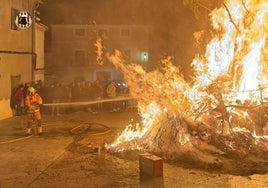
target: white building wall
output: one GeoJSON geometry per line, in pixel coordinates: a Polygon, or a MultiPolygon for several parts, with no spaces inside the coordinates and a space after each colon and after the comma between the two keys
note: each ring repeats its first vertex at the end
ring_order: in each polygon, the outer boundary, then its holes
{"type": "MultiPolygon", "coordinates": [[[[11,9],[13,8],[17,10],[30,10],[33,4],[33,0],[22,1],[20,0],[1,0],[0,13],[1,20],[0,29],[0,119],[8,118],[12,116],[12,111],[10,107],[10,100],[11,92],[12,88],[16,86],[21,83],[26,83],[32,81],[33,76],[32,73],[32,56],[31,52],[33,51],[32,40],[32,28],[24,30],[11,30],[11,9]],[[17,77],[16,82],[12,81],[11,77],[17,77]]],[[[43,63],[42,60],[39,60],[40,63],[43,63]]]]}
{"type": "Polygon", "coordinates": [[[1,59],[0,62],[0,119],[4,119],[12,116],[12,111],[10,107],[10,99],[12,86],[11,85],[11,77],[14,76],[19,76],[20,74],[20,83],[25,83],[30,81],[31,79],[31,63],[32,59],[30,55],[18,55],[4,54],[0,54],[1,59]]]}

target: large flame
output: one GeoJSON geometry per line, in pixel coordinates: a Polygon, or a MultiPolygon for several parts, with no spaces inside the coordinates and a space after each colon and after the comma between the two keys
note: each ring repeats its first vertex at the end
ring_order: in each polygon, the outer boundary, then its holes
{"type": "MultiPolygon", "coordinates": [[[[166,114],[172,115],[176,119],[185,119],[189,122],[193,122],[197,120],[200,113],[206,108],[212,108],[216,106],[219,101],[218,94],[225,103],[230,105],[239,100],[242,104],[246,102],[257,105],[268,99],[267,64],[267,27],[265,24],[268,20],[268,2],[265,0],[229,0],[220,8],[216,9],[211,12],[211,21],[213,28],[214,37],[207,46],[205,55],[197,54],[192,63],[195,71],[195,76],[191,83],[186,82],[181,73],[178,67],[174,66],[170,57],[162,61],[162,68],[148,73],[139,65],[129,64],[125,62],[120,52],[116,50],[115,54],[109,56],[110,60],[115,66],[123,71],[126,81],[130,87],[131,95],[138,99],[138,110],[141,116],[142,120],[139,124],[131,122],[117,139],[106,148],[122,151],[126,149],[141,149],[145,147],[150,147],[158,131],[161,127],[161,122],[166,118],[166,114]],[[127,146],[123,145],[128,142],[127,146]]],[[[179,140],[180,144],[185,144],[190,138],[186,131],[180,131],[184,134],[179,136],[179,140]]],[[[248,118],[247,112],[234,112],[238,114],[248,118]]]]}

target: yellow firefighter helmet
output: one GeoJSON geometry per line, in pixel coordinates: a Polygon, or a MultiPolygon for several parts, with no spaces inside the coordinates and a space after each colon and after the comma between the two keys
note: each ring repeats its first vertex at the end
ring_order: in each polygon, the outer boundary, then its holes
{"type": "Polygon", "coordinates": [[[31,95],[35,93],[36,91],[34,87],[30,86],[28,89],[29,94],[31,95]]]}

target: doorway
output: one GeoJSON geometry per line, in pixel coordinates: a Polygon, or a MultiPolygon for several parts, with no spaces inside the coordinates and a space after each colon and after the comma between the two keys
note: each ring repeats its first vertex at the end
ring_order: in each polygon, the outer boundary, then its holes
{"type": "Polygon", "coordinates": [[[11,91],[15,90],[13,89],[16,88],[20,85],[18,84],[21,84],[21,75],[14,75],[16,76],[11,76],[11,91]]]}

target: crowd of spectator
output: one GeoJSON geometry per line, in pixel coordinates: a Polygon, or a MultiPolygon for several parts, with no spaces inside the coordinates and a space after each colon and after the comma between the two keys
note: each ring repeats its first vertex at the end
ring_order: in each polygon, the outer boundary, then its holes
{"type": "MultiPolygon", "coordinates": [[[[28,83],[19,85],[18,87],[14,88],[11,94],[10,106],[13,110],[15,116],[19,116],[23,114],[24,100],[28,87],[33,86],[43,99],[43,104],[52,103],[57,103],[76,102],[97,100],[109,98],[113,98],[119,96],[128,96],[129,92],[128,88],[126,87],[125,83],[112,81],[110,82],[102,83],[98,81],[93,82],[87,81],[81,81],[68,84],[55,83],[49,84],[38,82],[28,83]]],[[[100,103],[95,104],[86,106],[87,105],[75,106],[66,106],[54,105],[47,107],[42,107],[43,113],[54,115],[59,115],[65,113],[72,112],[78,110],[87,110],[93,113],[95,113],[100,110],[116,111],[120,109],[130,107],[128,101],[122,101],[120,102],[100,103]]]]}

